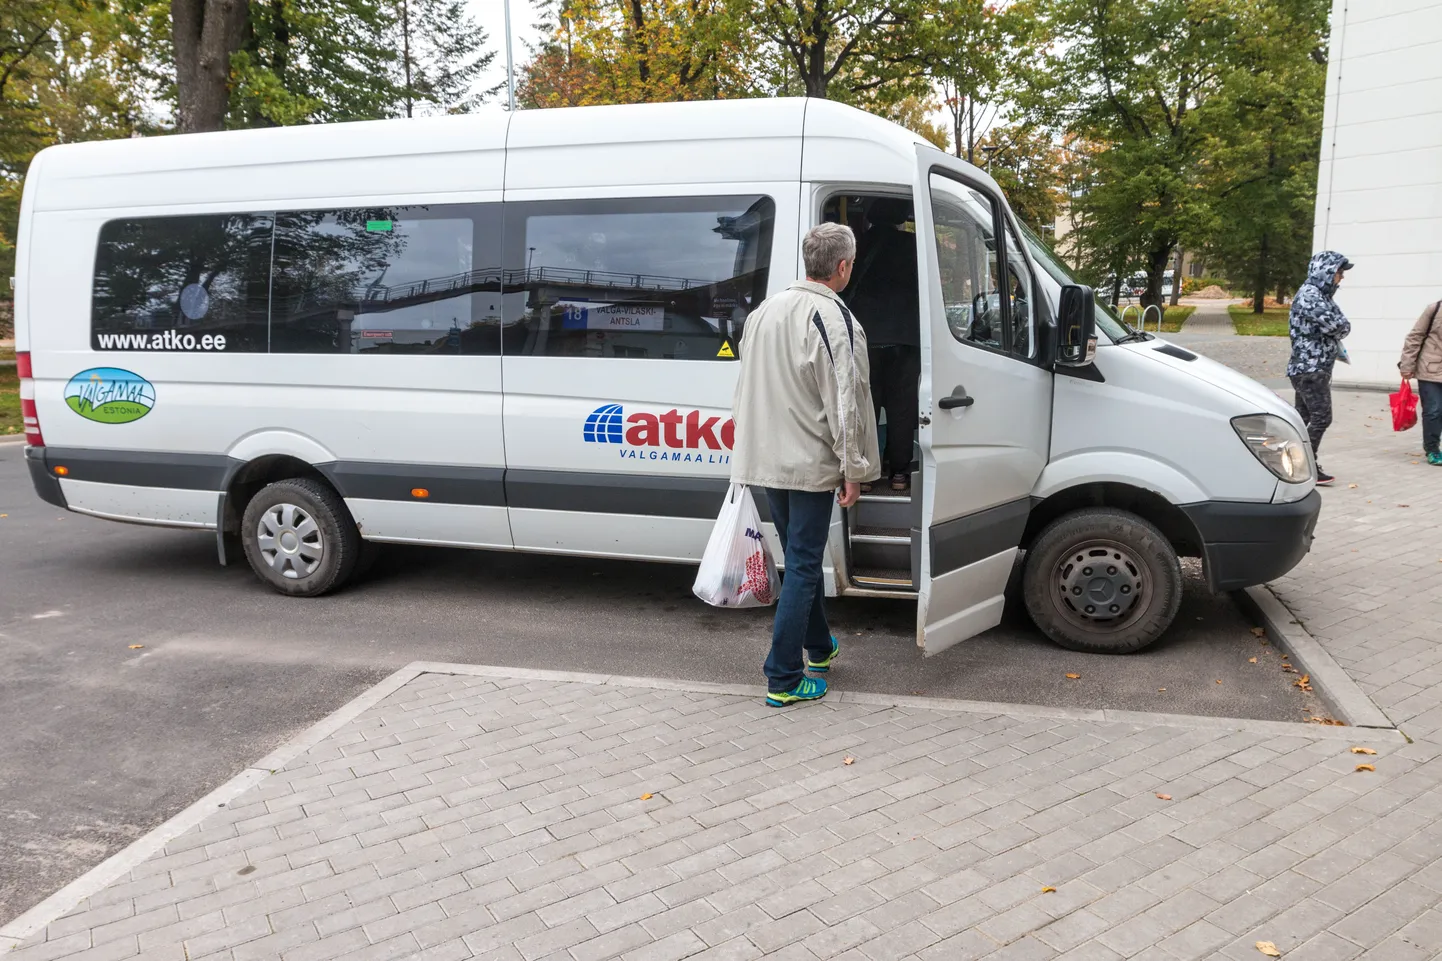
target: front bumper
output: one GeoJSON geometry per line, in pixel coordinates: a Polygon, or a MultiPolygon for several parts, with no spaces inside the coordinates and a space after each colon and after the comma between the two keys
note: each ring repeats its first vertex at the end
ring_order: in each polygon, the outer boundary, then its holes
{"type": "Polygon", "coordinates": [[[1232,591],[1268,582],[1286,574],[1298,564],[1310,549],[1321,505],[1320,493],[1315,490],[1300,501],[1282,504],[1212,501],[1181,507],[1195,526],[1202,542],[1205,570],[1210,589],[1217,592],[1232,591]]]}
{"type": "Polygon", "coordinates": [[[49,470],[45,460],[46,447],[26,446],[25,457],[34,488],[42,500],[57,507],[69,509],[66,501],[58,479],[49,470]]]}

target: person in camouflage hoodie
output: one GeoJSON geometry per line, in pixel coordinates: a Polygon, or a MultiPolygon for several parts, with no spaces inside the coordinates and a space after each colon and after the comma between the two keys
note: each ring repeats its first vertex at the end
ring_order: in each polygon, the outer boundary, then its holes
{"type": "MultiPolygon", "coordinates": [[[[1350,323],[1332,298],[1346,271],[1353,266],[1344,255],[1333,251],[1324,251],[1314,255],[1309,262],[1307,278],[1295,295],[1290,309],[1289,330],[1292,349],[1286,372],[1296,394],[1295,405],[1306,425],[1315,457],[1325,432],[1332,421],[1331,383],[1334,364],[1341,349],[1341,342],[1350,332],[1350,323]]],[[[1317,483],[1324,486],[1335,479],[1323,471],[1319,464],[1317,483]]]]}

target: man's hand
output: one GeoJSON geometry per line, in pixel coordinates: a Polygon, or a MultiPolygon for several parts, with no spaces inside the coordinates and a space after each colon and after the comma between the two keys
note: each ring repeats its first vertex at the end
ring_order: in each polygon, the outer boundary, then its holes
{"type": "Polygon", "coordinates": [[[856,482],[844,482],[842,486],[841,491],[838,495],[838,502],[841,507],[848,508],[852,506],[858,502],[860,494],[860,484],[856,482]]]}

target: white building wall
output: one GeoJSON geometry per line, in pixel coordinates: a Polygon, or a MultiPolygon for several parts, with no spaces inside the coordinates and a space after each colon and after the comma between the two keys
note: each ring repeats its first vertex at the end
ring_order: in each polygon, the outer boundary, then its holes
{"type": "Polygon", "coordinates": [[[1396,384],[1396,364],[1403,338],[1427,304],[1442,298],[1442,0],[1334,0],[1314,239],[1314,250],[1333,249],[1346,255],[1355,263],[1335,298],[1353,324],[1353,333],[1346,343],[1354,364],[1338,366],[1334,377],[1341,383],[1396,384]]]}

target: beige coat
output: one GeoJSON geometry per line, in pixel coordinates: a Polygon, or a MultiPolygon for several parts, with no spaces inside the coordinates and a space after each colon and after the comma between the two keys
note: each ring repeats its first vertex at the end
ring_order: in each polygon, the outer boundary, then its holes
{"type": "Polygon", "coordinates": [[[836,294],[820,283],[802,280],[763,302],[746,320],[740,347],[741,368],[733,403],[735,430],[731,479],[752,486],[805,491],[828,491],[838,488],[843,481],[865,482],[877,479],[880,473],[876,420],[869,384],[869,366],[865,334],[836,294]]]}
{"type": "Polygon", "coordinates": [[[1426,308],[1405,340],[1401,358],[1398,365],[1403,377],[1442,383],[1442,317],[1437,317],[1442,301],[1426,308]]]}

